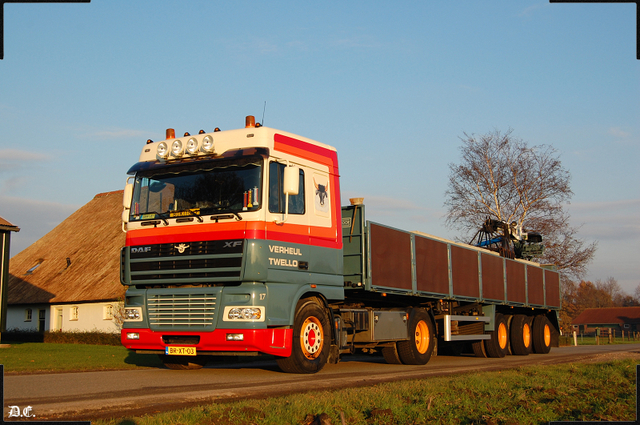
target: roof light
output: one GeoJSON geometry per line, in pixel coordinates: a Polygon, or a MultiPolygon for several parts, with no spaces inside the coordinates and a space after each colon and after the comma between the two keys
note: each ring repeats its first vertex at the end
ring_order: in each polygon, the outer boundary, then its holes
{"type": "Polygon", "coordinates": [[[168,146],[166,142],[160,142],[157,147],[157,157],[161,159],[166,159],[168,156],[168,146]]]}
{"type": "Polygon", "coordinates": [[[171,128],[167,128],[169,129],[166,129],[166,137],[167,141],[169,139],[175,138],[175,130],[171,128]]]}
{"type": "Polygon", "coordinates": [[[210,135],[208,135],[203,138],[202,142],[201,149],[204,153],[215,153],[215,149],[213,137],[210,135]]]}
{"type": "Polygon", "coordinates": [[[198,141],[195,137],[191,137],[187,142],[186,149],[187,154],[192,155],[196,155],[198,151],[198,141]]]}
{"type": "Polygon", "coordinates": [[[245,127],[246,128],[251,128],[255,127],[255,117],[250,115],[248,116],[246,116],[245,127]]]}
{"type": "Polygon", "coordinates": [[[183,154],[183,145],[181,140],[178,139],[173,141],[171,148],[171,152],[172,156],[177,157],[181,157],[183,154]]]}

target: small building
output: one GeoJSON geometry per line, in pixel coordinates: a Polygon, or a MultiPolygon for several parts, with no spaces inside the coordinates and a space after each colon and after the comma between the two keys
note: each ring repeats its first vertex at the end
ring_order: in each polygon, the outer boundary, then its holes
{"type": "Polygon", "coordinates": [[[640,331],[640,306],[634,307],[620,307],[598,308],[587,308],[576,318],[572,322],[574,329],[580,334],[595,334],[597,329],[610,329],[620,335],[621,331],[628,332],[635,332],[640,331]]]}
{"type": "Polygon", "coordinates": [[[7,330],[42,331],[89,331],[118,332],[117,311],[126,291],[119,280],[120,249],[125,245],[125,235],[121,228],[122,201],[123,191],[100,193],[40,239],[11,259],[7,295],[7,330]]]}
{"type": "Polygon", "coordinates": [[[1,217],[0,218],[0,312],[0,332],[4,332],[6,328],[7,290],[9,275],[10,253],[10,232],[18,232],[20,229],[1,217]]]}

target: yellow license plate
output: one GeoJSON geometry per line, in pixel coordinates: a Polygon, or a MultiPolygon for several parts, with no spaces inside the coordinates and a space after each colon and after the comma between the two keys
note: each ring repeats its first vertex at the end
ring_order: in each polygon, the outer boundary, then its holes
{"type": "Polygon", "coordinates": [[[165,348],[165,354],[168,355],[173,355],[192,356],[196,356],[196,348],[194,347],[169,346],[165,348]]]}

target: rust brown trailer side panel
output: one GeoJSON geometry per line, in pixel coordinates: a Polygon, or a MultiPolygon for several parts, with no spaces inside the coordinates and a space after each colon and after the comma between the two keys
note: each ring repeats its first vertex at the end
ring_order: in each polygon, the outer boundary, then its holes
{"type": "Polygon", "coordinates": [[[387,286],[410,291],[412,290],[411,239],[410,234],[386,227],[375,225],[370,227],[370,234],[371,246],[376,248],[371,248],[371,267],[372,285],[377,286],[387,286]]]}
{"type": "Polygon", "coordinates": [[[426,238],[415,238],[415,250],[417,291],[448,295],[449,293],[449,272],[448,265],[449,257],[447,245],[438,241],[426,238]]]}
{"type": "Polygon", "coordinates": [[[468,300],[496,304],[516,305],[556,309],[560,307],[560,285],[558,273],[543,268],[532,262],[506,259],[483,249],[461,244],[416,232],[407,232],[372,222],[367,222],[369,238],[368,249],[370,272],[368,289],[383,292],[389,291],[431,297],[468,300]]]}

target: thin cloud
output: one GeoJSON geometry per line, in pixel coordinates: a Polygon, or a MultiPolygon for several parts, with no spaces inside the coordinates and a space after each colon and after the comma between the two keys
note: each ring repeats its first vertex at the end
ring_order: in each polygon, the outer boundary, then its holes
{"type": "Polygon", "coordinates": [[[625,131],[618,127],[613,127],[608,130],[609,134],[619,138],[626,138],[630,137],[630,133],[625,131]]]}
{"type": "Polygon", "coordinates": [[[54,202],[14,197],[0,196],[0,216],[12,223],[20,228],[19,232],[12,234],[11,239],[11,256],[15,255],[35,242],[59,224],[79,208],[81,205],[71,205],[54,202]]]}
{"type": "Polygon", "coordinates": [[[52,156],[39,152],[26,151],[15,149],[0,149],[0,174],[4,174],[5,177],[7,174],[14,175],[16,171],[27,169],[35,164],[46,162],[54,158],[52,156]]]}
{"type": "Polygon", "coordinates": [[[51,156],[38,152],[26,151],[15,149],[0,149],[0,165],[5,161],[42,161],[51,159],[51,156]]]}
{"type": "Polygon", "coordinates": [[[539,10],[548,5],[544,4],[540,3],[541,4],[535,4],[526,8],[521,12],[517,15],[520,17],[530,17],[536,13],[539,10]]]}
{"type": "Polygon", "coordinates": [[[582,226],[579,231],[581,237],[602,241],[608,240],[620,243],[624,241],[637,241],[640,237],[640,217],[637,212],[640,210],[640,199],[629,199],[606,202],[595,202],[571,204],[568,209],[571,215],[571,222],[582,226]]]}
{"type": "Polygon", "coordinates": [[[116,128],[116,129],[99,130],[95,131],[87,132],[79,135],[78,137],[85,139],[98,139],[102,140],[119,139],[144,138],[150,133],[144,131],[131,129],[120,129],[116,128]]]}

